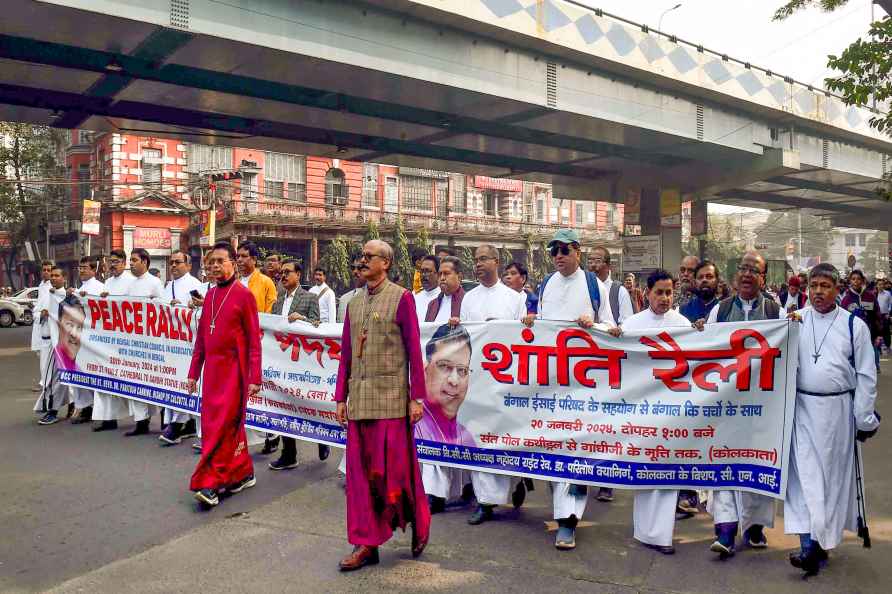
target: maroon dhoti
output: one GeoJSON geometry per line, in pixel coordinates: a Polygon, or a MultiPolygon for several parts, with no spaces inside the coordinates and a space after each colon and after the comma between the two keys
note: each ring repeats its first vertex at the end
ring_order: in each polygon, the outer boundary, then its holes
{"type": "Polygon", "coordinates": [[[423,486],[413,437],[406,418],[390,419],[349,421],[347,429],[347,474],[346,483],[348,540],[351,544],[377,547],[390,539],[396,527],[405,530],[407,523],[413,523],[415,541],[425,544],[429,539],[430,513],[423,486]]]}

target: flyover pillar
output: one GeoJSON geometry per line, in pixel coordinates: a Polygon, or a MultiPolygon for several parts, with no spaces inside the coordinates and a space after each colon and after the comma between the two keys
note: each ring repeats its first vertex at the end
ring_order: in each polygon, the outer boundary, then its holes
{"type": "Polygon", "coordinates": [[[682,258],[680,196],[678,190],[673,190],[654,188],[643,188],[641,198],[641,219],[642,235],[659,235],[661,239],[661,266],[674,275],[678,272],[682,258]]]}

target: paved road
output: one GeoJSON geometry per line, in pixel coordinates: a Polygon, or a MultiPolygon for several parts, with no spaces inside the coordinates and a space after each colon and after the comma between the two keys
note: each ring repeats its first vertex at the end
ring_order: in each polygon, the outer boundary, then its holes
{"type": "MultiPolygon", "coordinates": [[[[226,501],[210,514],[197,513],[186,487],[195,457],[184,447],[160,449],[153,437],[125,438],[119,433],[92,434],[86,426],[37,427],[30,411],[34,398],[29,388],[36,371],[36,355],[25,350],[27,330],[0,330],[0,564],[0,591],[114,592],[261,591],[478,592],[482,591],[639,592],[805,592],[888,592],[892,552],[892,431],[885,431],[866,449],[873,549],[865,550],[851,537],[833,554],[831,565],[817,578],[804,583],[786,561],[787,552],[796,547],[796,539],[782,535],[782,517],[768,534],[771,546],[767,551],[744,551],[730,562],[719,562],[706,550],[713,530],[705,514],[676,525],[677,555],[667,558],[636,545],[631,538],[631,495],[621,492],[613,504],[590,503],[585,525],[580,528],[577,551],[562,553],[553,549],[548,488],[541,482],[521,512],[506,512],[501,520],[473,528],[466,524],[468,509],[454,509],[434,519],[432,543],[421,561],[411,561],[408,538],[402,535],[382,550],[382,565],[351,575],[339,575],[335,563],[349,550],[344,537],[343,496],[336,470],[337,455],[324,464],[315,460],[313,445],[301,449],[305,465],[290,473],[272,475],[257,457],[258,487],[226,501]]],[[[886,361],[880,395],[892,391],[892,366],[886,361]]]]}

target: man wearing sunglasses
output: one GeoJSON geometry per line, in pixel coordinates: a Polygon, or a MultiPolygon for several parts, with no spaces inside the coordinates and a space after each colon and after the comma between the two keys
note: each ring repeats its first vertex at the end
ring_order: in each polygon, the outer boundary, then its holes
{"type": "MultiPolygon", "coordinates": [[[[767,540],[763,532],[764,526],[773,527],[775,511],[774,499],[763,495],[733,490],[715,490],[708,493],[707,510],[714,518],[716,539],[709,548],[723,559],[734,555],[736,536],[739,528],[743,529],[743,542],[753,548],[767,548],[767,540]]],[[[712,308],[706,321],[707,324],[728,322],[761,320],[782,318],[783,311],[777,302],[765,296],[763,289],[765,281],[766,260],[755,251],[745,253],[737,267],[736,282],[738,294],[723,300],[712,308]]],[[[702,329],[703,319],[696,321],[695,326],[702,329]]]]}
{"type": "MultiPolygon", "coordinates": [[[[571,229],[560,229],[548,244],[556,272],[545,277],[539,286],[538,314],[527,314],[524,318],[524,323],[531,327],[536,319],[576,322],[582,328],[592,328],[594,324],[603,321],[609,325],[612,318],[605,290],[596,275],[580,267],[581,258],[579,237],[576,231],[571,229]]],[[[585,486],[561,482],[552,482],[554,517],[559,526],[554,545],[560,550],[575,549],[575,529],[584,512],[587,501],[587,490],[585,486]]],[[[612,332],[619,330],[611,325],[612,332]]]]}
{"type": "MultiPolygon", "coordinates": [[[[499,252],[493,245],[482,245],[475,250],[475,271],[479,285],[465,294],[461,304],[460,322],[482,322],[492,320],[521,320],[526,313],[526,296],[508,287],[501,282],[499,272],[499,252]]],[[[509,476],[478,471],[473,471],[470,476],[479,505],[468,521],[472,525],[478,525],[493,518],[495,506],[507,504],[510,499],[517,508],[522,504],[525,494],[522,479],[518,484],[516,494],[512,498],[511,485],[518,480],[509,476]]],[[[454,325],[454,318],[449,321],[454,325]]]]}

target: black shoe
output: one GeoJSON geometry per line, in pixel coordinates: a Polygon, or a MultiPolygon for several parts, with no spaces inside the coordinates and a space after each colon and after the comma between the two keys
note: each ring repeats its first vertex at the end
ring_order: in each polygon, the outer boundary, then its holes
{"type": "Polygon", "coordinates": [[[493,519],[494,515],[493,510],[495,506],[480,504],[468,520],[468,524],[473,525],[478,525],[493,519]]]}
{"type": "Polygon", "coordinates": [[[330,446],[323,444],[318,444],[318,452],[319,460],[322,461],[326,460],[330,455],[330,446]]]}
{"type": "Polygon", "coordinates": [[[227,489],[228,493],[233,494],[239,493],[245,489],[250,488],[256,485],[256,479],[253,474],[235,484],[228,487],[227,489]]]}
{"type": "Polygon", "coordinates": [[[38,421],[38,425],[51,425],[56,423],[60,420],[57,415],[56,411],[49,411],[42,417],[38,421]]]}
{"type": "Polygon", "coordinates": [[[162,446],[170,446],[180,444],[183,438],[182,431],[182,423],[172,422],[167,425],[167,427],[159,437],[162,446]]]}
{"type": "Polygon", "coordinates": [[[68,404],[66,418],[71,418],[76,410],[73,402],[72,402],[68,404]]]}
{"type": "Polygon", "coordinates": [[[183,424],[180,435],[181,439],[186,439],[194,437],[197,437],[197,428],[195,419],[190,419],[185,423],[183,424]]]}
{"type": "Polygon", "coordinates": [[[614,500],[614,493],[612,488],[600,487],[596,497],[597,501],[606,502],[610,502],[614,500]]]}
{"type": "Polygon", "coordinates": [[[675,551],[674,547],[670,545],[669,546],[649,544],[650,543],[641,543],[646,547],[654,550],[662,554],[667,555],[674,555],[675,551]]]}
{"type": "Polygon", "coordinates": [[[827,552],[818,547],[804,551],[800,551],[795,553],[791,553],[789,559],[792,566],[805,572],[803,577],[810,577],[818,574],[822,562],[827,560],[827,552]]]}
{"type": "Polygon", "coordinates": [[[464,485],[462,489],[461,500],[466,504],[470,503],[474,499],[475,495],[472,483],[469,482],[464,485]]]}
{"type": "Polygon", "coordinates": [[[81,410],[70,422],[73,424],[81,424],[86,423],[91,421],[92,413],[92,406],[88,406],[81,410]]]}
{"type": "Polygon", "coordinates": [[[211,508],[219,505],[219,498],[217,490],[213,489],[202,489],[194,493],[195,498],[199,503],[199,504],[206,508],[211,508]]]}
{"type": "Polygon", "coordinates": [[[264,455],[268,455],[273,453],[279,449],[280,438],[277,436],[273,438],[266,438],[263,448],[260,453],[264,455]]]}
{"type": "Polygon", "coordinates": [[[118,428],[118,424],[117,420],[111,420],[109,421],[101,421],[94,424],[92,428],[93,432],[98,432],[110,430],[115,430],[118,428]]]}
{"type": "Polygon", "coordinates": [[[428,501],[431,515],[445,512],[446,504],[446,499],[441,497],[437,497],[432,495],[428,495],[428,501]]]}
{"type": "Polygon", "coordinates": [[[512,494],[512,504],[515,509],[519,509],[523,504],[525,500],[527,492],[525,484],[523,481],[520,481],[512,494]]]}
{"type": "Polygon", "coordinates": [[[759,525],[753,525],[744,532],[743,538],[744,542],[752,548],[765,548],[768,546],[767,539],[763,531],[763,527],[759,525]]]}
{"type": "Polygon", "coordinates": [[[145,420],[138,421],[135,426],[131,431],[123,433],[125,434],[123,435],[129,437],[134,436],[145,435],[149,433],[149,429],[150,419],[143,419],[145,420]]]}
{"type": "Polygon", "coordinates": [[[291,469],[296,468],[299,464],[297,460],[285,460],[281,458],[269,463],[268,465],[271,470],[276,471],[287,470],[291,469]]]}

